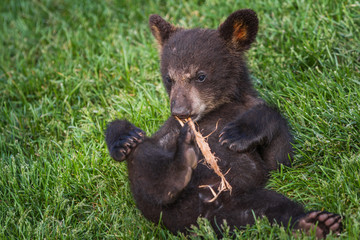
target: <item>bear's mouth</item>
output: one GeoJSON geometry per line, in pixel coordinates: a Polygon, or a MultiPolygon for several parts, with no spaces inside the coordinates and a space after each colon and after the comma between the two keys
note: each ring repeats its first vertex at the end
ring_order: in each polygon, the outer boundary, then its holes
{"type": "Polygon", "coordinates": [[[197,115],[172,115],[176,118],[175,119],[177,118],[184,122],[188,120],[190,117],[192,120],[196,119],[197,115]]]}
{"type": "Polygon", "coordinates": [[[181,120],[182,122],[186,122],[190,119],[194,122],[196,122],[200,120],[202,116],[200,115],[202,114],[195,114],[191,115],[173,115],[174,118],[177,119],[181,120]]]}

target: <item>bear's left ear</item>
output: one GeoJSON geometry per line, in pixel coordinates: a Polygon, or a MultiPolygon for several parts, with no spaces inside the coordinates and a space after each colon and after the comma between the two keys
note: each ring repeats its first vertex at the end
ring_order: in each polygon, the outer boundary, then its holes
{"type": "Polygon", "coordinates": [[[149,18],[149,25],[152,33],[156,39],[160,47],[161,49],[165,43],[170,37],[171,35],[177,31],[177,28],[168,22],[158,15],[152,14],[149,18]]]}
{"type": "Polygon", "coordinates": [[[243,9],[237,11],[233,13],[219,26],[218,31],[220,32],[220,36],[233,48],[237,50],[245,50],[249,49],[251,44],[255,39],[257,34],[258,28],[258,24],[259,22],[256,14],[253,10],[249,9],[243,9]]]}

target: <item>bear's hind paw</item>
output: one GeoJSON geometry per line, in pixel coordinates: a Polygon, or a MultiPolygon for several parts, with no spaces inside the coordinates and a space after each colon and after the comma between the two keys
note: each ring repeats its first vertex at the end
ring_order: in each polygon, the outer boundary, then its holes
{"type": "Polygon", "coordinates": [[[303,217],[299,220],[297,228],[304,231],[304,232],[309,233],[313,231],[315,231],[316,235],[316,238],[321,239],[325,238],[330,232],[334,234],[340,234],[340,233],[342,229],[342,218],[340,215],[327,212],[323,211],[315,211],[309,213],[303,217]]]}

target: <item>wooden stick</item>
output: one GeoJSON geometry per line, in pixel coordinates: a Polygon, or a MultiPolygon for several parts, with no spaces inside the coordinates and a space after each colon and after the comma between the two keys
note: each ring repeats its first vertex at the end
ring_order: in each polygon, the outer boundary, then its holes
{"type": "MultiPolygon", "coordinates": [[[[220,193],[224,191],[232,191],[232,188],[225,178],[224,174],[222,174],[217,162],[219,159],[212,153],[209,145],[206,140],[201,134],[199,131],[197,131],[194,123],[191,118],[189,118],[184,121],[188,123],[190,128],[191,128],[195,135],[195,140],[199,148],[203,155],[205,160],[205,164],[215,172],[221,179],[220,185],[219,185],[217,195],[210,185],[202,185],[198,187],[202,188],[206,187],[210,189],[214,196],[215,197],[207,202],[212,202],[216,200],[220,193]]],[[[184,124],[182,120],[175,116],[175,117],[182,127],[184,124]]]]}

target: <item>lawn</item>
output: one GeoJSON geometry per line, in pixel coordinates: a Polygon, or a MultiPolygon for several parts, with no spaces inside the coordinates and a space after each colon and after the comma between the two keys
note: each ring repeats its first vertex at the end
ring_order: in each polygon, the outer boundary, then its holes
{"type": "MultiPolygon", "coordinates": [[[[260,27],[256,43],[248,53],[249,65],[256,89],[268,103],[278,108],[289,121],[295,140],[294,168],[285,168],[273,173],[268,187],[302,203],[310,210],[317,209],[340,213],[346,217],[344,221],[345,229],[338,239],[357,239],[360,235],[360,1],[309,0],[224,1],[171,1],[109,0],[105,1],[49,0],[2,0],[0,6],[0,239],[201,239],[213,239],[214,235],[206,221],[200,220],[200,225],[191,236],[173,235],[159,224],[153,224],[146,220],[136,208],[130,192],[125,163],[118,163],[109,158],[104,139],[104,130],[108,122],[116,118],[126,118],[150,134],[154,133],[169,115],[168,99],[161,82],[156,44],[148,28],[147,22],[149,14],[156,13],[179,26],[216,28],[231,12],[241,8],[250,8],[258,12],[260,27]]],[[[259,220],[255,225],[236,232],[238,239],[289,239],[288,230],[278,226],[270,226],[266,220],[259,220]]]]}

